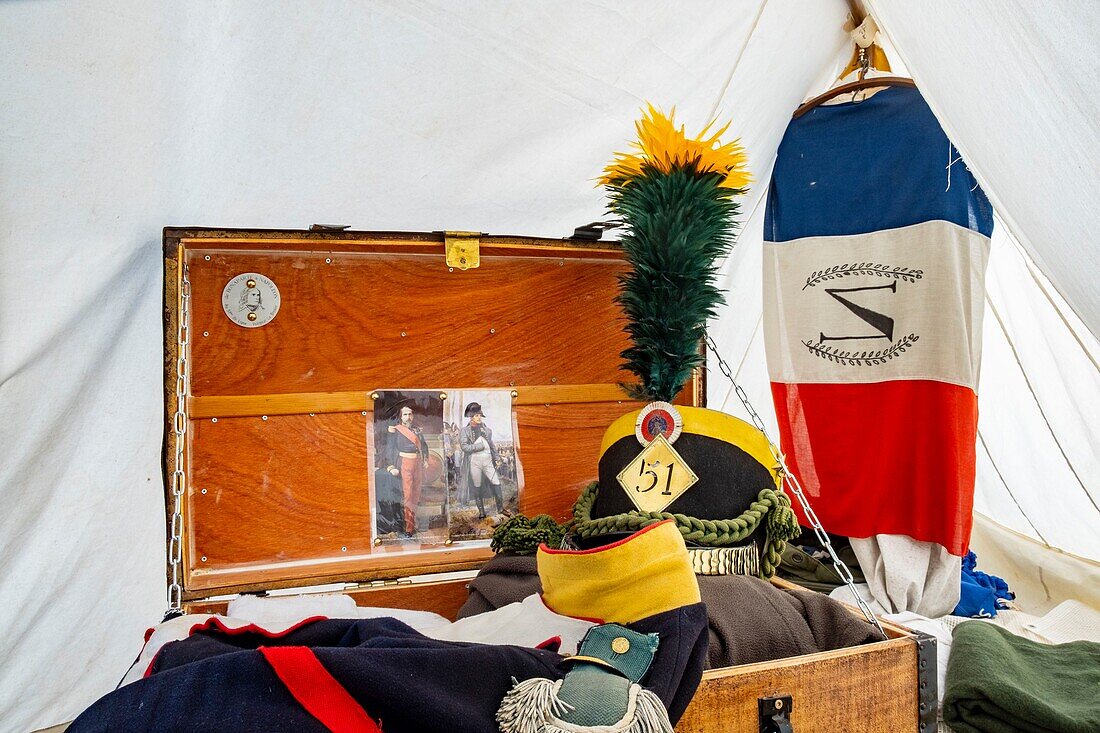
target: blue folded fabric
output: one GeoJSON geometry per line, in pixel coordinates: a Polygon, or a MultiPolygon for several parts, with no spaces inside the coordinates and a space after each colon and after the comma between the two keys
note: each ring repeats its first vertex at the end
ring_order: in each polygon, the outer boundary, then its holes
{"type": "Polygon", "coordinates": [[[1015,594],[1011,592],[1006,582],[1001,578],[976,570],[977,556],[972,550],[962,559],[960,600],[951,615],[978,618],[991,618],[996,616],[998,609],[1007,608],[1007,602],[1015,599],[1015,594]]]}

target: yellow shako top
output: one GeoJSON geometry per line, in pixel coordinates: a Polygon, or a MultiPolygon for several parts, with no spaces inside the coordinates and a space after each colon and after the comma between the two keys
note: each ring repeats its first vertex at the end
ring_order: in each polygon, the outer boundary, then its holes
{"type": "Polygon", "coordinates": [[[598,181],[608,189],[611,213],[623,221],[621,244],[631,270],[622,276],[617,301],[622,307],[632,344],[622,352],[623,369],[635,375],[637,382],[623,385],[629,397],[649,404],[614,421],[604,436],[599,462],[599,481],[585,489],[574,506],[574,535],[583,547],[605,544],[658,521],[671,520],[691,548],[713,548],[692,553],[697,572],[772,576],[785,541],[798,534],[798,524],[782,489],[781,474],[764,435],[750,424],[721,412],[672,404],[704,360],[701,352],[707,318],[714,317],[725,299],[717,284],[717,260],[731,251],[741,196],[750,181],[744,151],[737,140],[723,144],[719,139],[729,125],[712,132],[713,122],[692,138],[668,116],[650,106],[637,124],[638,138],[628,153],[618,153],[598,181]]]}

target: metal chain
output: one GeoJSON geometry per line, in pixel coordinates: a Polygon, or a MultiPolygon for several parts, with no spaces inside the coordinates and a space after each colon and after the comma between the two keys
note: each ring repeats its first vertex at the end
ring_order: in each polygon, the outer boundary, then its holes
{"type": "Polygon", "coordinates": [[[188,387],[188,360],[190,285],[185,264],[180,287],[177,332],[177,375],[175,391],[176,409],[173,420],[173,428],[175,444],[173,472],[170,484],[173,502],[168,551],[168,562],[171,573],[171,582],[168,588],[168,615],[182,613],[182,588],[180,575],[182,560],[182,496],[186,486],[184,449],[187,429],[186,398],[188,387]]]}
{"type": "Polygon", "coordinates": [[[728,365],[718,352],[716,344],[708,333],[705,337],[706,345],[716,358],[720,372],[730,380],[739,399],[749,415],[753,424],[767,439],[772,456],[776,461],[785,484],[797,499],[818,540],[829,555],[835,572],[849,589],[857,605],[868,621],[874,625],[884,638],[888,638],[881,624],[861,595],[857,592],[851,571],[839,557],[815,512],[811,507],[796,475],[788,469],[785,459],[777,445],[771,438],[761,417],[753,407],[746,392],[736,380],[728,365]]]}

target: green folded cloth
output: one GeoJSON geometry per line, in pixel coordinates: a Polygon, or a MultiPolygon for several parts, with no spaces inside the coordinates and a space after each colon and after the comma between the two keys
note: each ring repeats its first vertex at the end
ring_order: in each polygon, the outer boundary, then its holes
{"type": "MultiPolygon", "coordinates": [[[[831,565],[816,558],[800,547],[788,542],[782,552],[778,574],[783,578],[805,588],[826,594],[838,587],[844,585],[844,582],[831,565]]],[[[851,546],[843,546],[837,551],[840,559],[849,568],[855,583],[863,583],[865,579],[851,546]]]]}
{"type": "Polygon", "coordinates": [[[1002,628],[983,621],[968,621],[956,627],[948,666],[943,711],[944,721],[957,733],[1097,733],[1100,729],[1100,644],[1080,641],[1057,645],[1046,645],[1017,636],[1002,628]]]}

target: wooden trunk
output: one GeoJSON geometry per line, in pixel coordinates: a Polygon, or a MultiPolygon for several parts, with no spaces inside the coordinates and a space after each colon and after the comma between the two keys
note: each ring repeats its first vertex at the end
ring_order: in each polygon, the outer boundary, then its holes
{"type": "MultiPolygon", "coordinates": [[[[636,406],[622,396],[619,352],[627,345],[621,314],[613,299],[625,264],[615,243],[488,236],[324,231],[165,229],[165,496],[172,530],[177,427],[183,429],[180,575],[183,599],[192,612],[225,610],[213,596],[341,582],[361,605],[430,610],[452,618],[466,596],[465,580],[418,582],[418,576],[476,568],[490,556],[488,548],[462,543],[408,553],[372,543],[368,451],[376,389],[504,388],[511,389],[525,479],[520,511],[564,518],[584,485],[595,478],[601,435],[615,418],[636,406]],[[240,273],[261,273],[277,285],[282,301],[273,321],[247,329],[231,321],[222,308],[222,288],[240,273]],[[447,265],[446,247],[453,247],[452,265],[473,246],[481,264],[469,270],[447,265]],[[185,392],[183,415],[177,415],[177,388],[185,392]]],[[[935,721],[935,659],[914,633],[891,625],[890,640],[855,648],[709,672],[677,730],[723,733],[760,730],[759,699],[790,696],[794,731],[904,731],[933,729],[935,721]],[[919,665],[931,666],[931,699],[918,679],[919,665]]],[[[700,374],[676,398],[683,404],[703,405],[705,388],[700,374]]]]}

